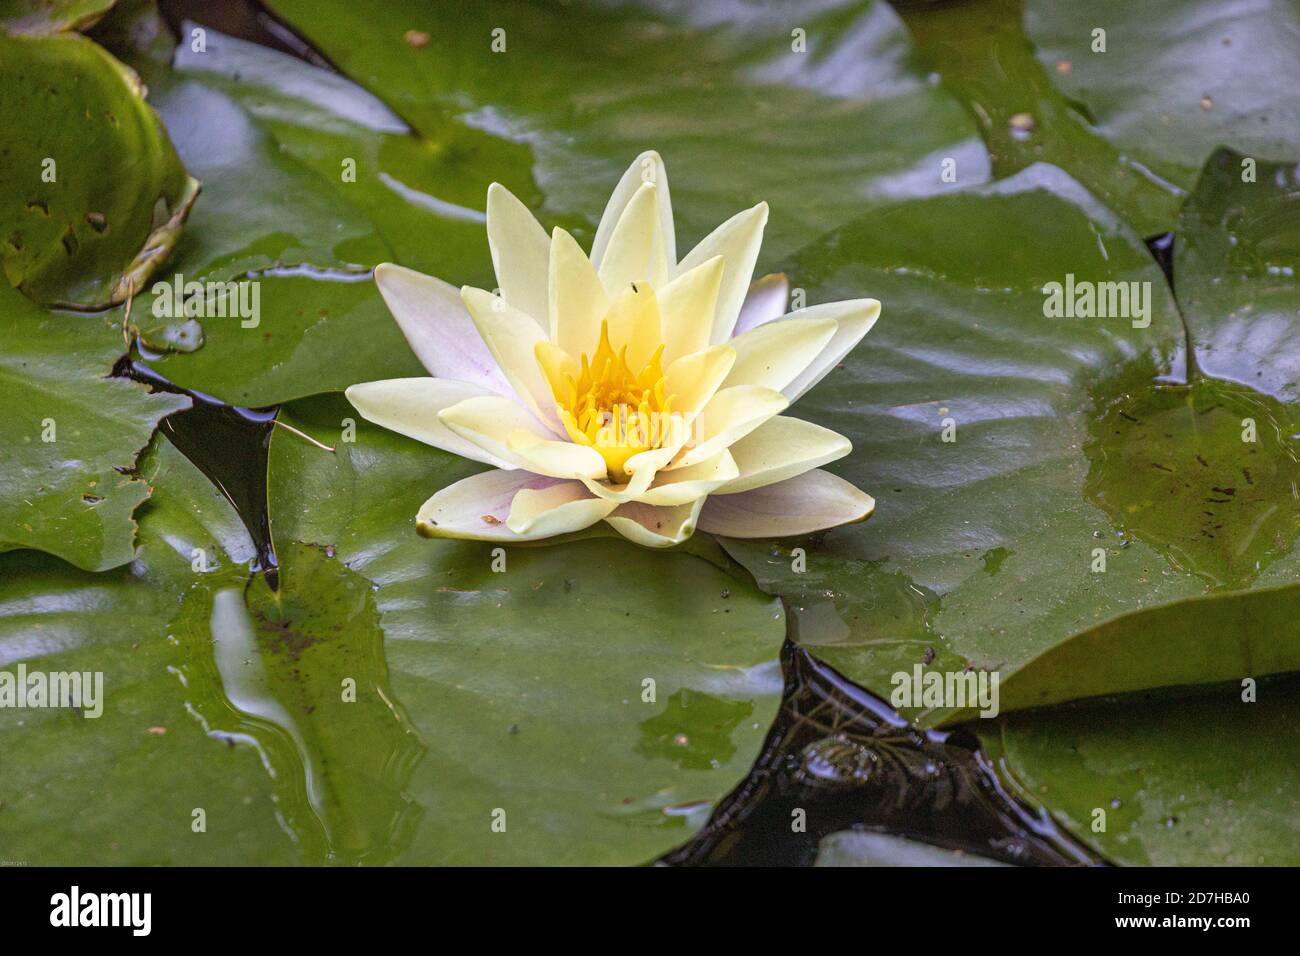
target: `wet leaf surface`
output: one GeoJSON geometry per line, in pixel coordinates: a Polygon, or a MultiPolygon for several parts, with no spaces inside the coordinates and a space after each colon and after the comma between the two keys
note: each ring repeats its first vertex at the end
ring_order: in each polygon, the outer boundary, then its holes
{"type": "Polygon", "coordinates": [[[95,43],[75,33],[46,36],[11,36],[0,30],[0,116],[8,132],[6,154],[0,168],[0,244],[7,281],[37,302],[100,306],[125,299],[124,272],[134,278],[138,289],[174,242],[195,192],[158,117],[145,103],[139,77],[95,43]]]}
{"type": "Polygon", "coordinates": [[[188,407],[189,399],[173,395],[152,395],[142,385],[109,376],[122,344],[98,317],[50,314],[35,308],[17,290],[0,288],[0,406],[7,410],[0,418],[0,549],[30,548],[47,551],[87,570],[105,570],[131,561],[135,528],[132,513],[150,494],[149,484],[132,474],[139,454],[159,421],[168,413],[188,407]]]}

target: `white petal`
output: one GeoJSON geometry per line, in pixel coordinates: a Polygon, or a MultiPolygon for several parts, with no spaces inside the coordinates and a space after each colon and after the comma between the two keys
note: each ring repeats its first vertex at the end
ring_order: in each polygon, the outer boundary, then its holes
{"type": "Polygon", "coordinates": [[[567,533],[585,528],[604,518],[616,507],[616,503],[592,496],[580,482],[566,480],[544,488],[523,488],[513,498],[507,523],[510,529],[518,534],[543,537],[567,533]]]}
{"type": "Polygon", "coordinates": [[[800,535],[865,519],[874,511],[874,500],[848,482],[823,470],[813,470],[778,483],[735,494],[709,496],[700,516],[699,527],[708,532],[738,538],[762,538],[800,535]]]}
{"type": "Polygon", "coordinates": [[[489,396],[498,401],[511,402],[477,385],[437,378],[407,378],[355,384],[346,390],[346,397],[365,419],[387,429],[463,457],[490,464],[500,468],[514,468],[513,464],[450,430],[439,418],[439,412],[470,398],[489,396]]]}
{"type": "Polygon", "coordinates": [[[476,328],[462,301],[460,291],[439,279],[390,263],[382,263],[375,268],[374,275],[377,287],[416,356],[434,377],[481,385],[497,393],[509,396],[514,393],[476,328]]]}
{"type": "Polygon", "coordinates": [[[793,402],[815,385],[843,360],[874,325],[879,316],[881,308],[879,301],[872,299],[858,299],[812,306],[792,313],[790,317],[831,318],[837,322],[837,330],[831,339],[813,361],[782,390],[793,402]]]}
{"type": "Polygon", "coordinates": [[[730,345],[737,351],[736,361],[724,383],[724,387],[746,384],[754,384],[780,391],[796,378],[820,355],[836,333],[837,323],[832,317],[800,317],[795,313],[790,316],[764,324],[731,340],[730,345]]]}
{"type": "Polygon", "coordinates": [[[623,536],[636,543],[647,547],[662,548],[678,544],[690,537],[694,530],[705,500],[701,498],[691,503],[669,507],[663,507],[634,502],[619,505],[605,520],[623,536]]]}
{"type": "Polygon", "coordinates": [[[747,292],[733,335],[737,335],[777,318],[785,314],[789,298],[789,279],[782,273],[767,275],[752,282],[747,292]]]}
{"type": "Polygon", "coordinates": [[[663,287],[668,272],[657,206],[657,187],[652,183],[646,182],[641,184],[625,208],[615,228],[598,268],[598,275],[608,295],[613,299],[633,283],[648,281],[656,287],[663,287]]]}
{"type": "Polygon", "coordinates": [[[754,207],[737,214],[719,226],[699,243],[680,263],[675,274],[680,275],[718,255],[724,256],[725,267],[709,341],[716,344],[730,340],[751,280],[768,214],[767,203],[761,203],[754,207]]]}
{"type": "Polygon", "coordinates": [[[473,397],[442,410],[438,416],[447,428],[491,454],[518,467],[537,474],[558,478],[604,477],[606,470],[603,458],[593,449],[557,439],[542,430],[531,414],[517,404],[496,396],[473,397]]]}
{"type": "Polygon", "coordinates": [[[575,358],[583,354],[593,355],[599,339],[600,324],[609,309],[609,300],[595,268],[572,236],[562,229],[556,228],[552,235],[549,264],[549,323],[551,340],[575,358]]]}
{"type": "Polygon", "coordinates": [[[563,430],[555,413],[553,396],[535,354],[535,343],[546,340],[542,330],[532,318],[487,291],[466,286],[461,291],[462,298],[479,333],[509,383],[531,412],[554,433],[562,434],[563,430]]]}
{"type": "Polygon", "coordinates": [[[545,490],[561,484],[554,479],[517,471],[492,470],[463,479],[439,491],[424,503],[417,516],[417,530],[422,536],[505,542],[535,540],[556,534],[580,530],[600,519],[586,520],[590,514],[580,508],[564,510],[560,516],[521,534],[511,530],[508,524],[512,503],[519,492],[526,490],[545,490]]]}
{"type": "Polygon", "coordinates": [[[494,182],[489,186],[487,198],[486,224],[490,253],[502,296],[506,302],[534,318],[544,330],[548,330],[548,279],[550,243],[545,231],[525,205],[503,186],[494,182]]]}
{"type": "Polygon", "coordinates": [[[641,153],[632,163],[619,181],[606,206],[593,241],[591,259],[596,266],[600,266],[617,224],[630,200],[644,182],[653,182],[657,188],[657,201],[665,256],[670,269],[676,262],[675,234],[666,168],[658,153],[652,150],[641,153]]]}
{"type": "Polygon", "coordinates": [[[758,385],[742,385],[722,389],[716,393],[704,408],[692,428],[696,443],[687,448],[683,455],[669,467],[674,468],[692,465],[712,457],[788,407],[789,402],[780,392],[758,385]]]}
{"type": "Polygon", "coordinates": [[[786,480],[847,455],[853,447],[847,438],[827,428],[795,418],[778,416],[771,419],[730,447],[739,469],[739,476],[716,490],[715,494],[734,494],[786,480]]]}
{"type": "Polygon", "coordinates": [[[666,506],[686,504],[706,496],[716,489],[739,477],[739,470],[730,453],[725,449],[711,458],[691,466],[659,472],[654,483],[638,500],[648,504],[666,506]]]}
{"type": "Polygon", "coordinates": [[[708,348],[725,263],[721,256],[716,256],[679,275],[657,292],[665,349],[662,361],[669,364],[679,357],[708,348]]]}

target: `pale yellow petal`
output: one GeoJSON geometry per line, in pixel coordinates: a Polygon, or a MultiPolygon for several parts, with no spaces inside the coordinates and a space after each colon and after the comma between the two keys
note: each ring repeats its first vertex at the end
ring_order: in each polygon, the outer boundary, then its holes
{"type": "Polygon", "coordinates": [[[836,321],[837,329],[830,341],[805,369],[781,390],[793,402],[815,385],[843,360],[874,325],[881,311],[880,302],[874,299],[858,299],[812,306],[791,314],[791,317],[830,318],[836,321]]]}
{"type": "Polygon", "coordinates": [[[717,489],[716,494],[739,493],[788,479],[843,457],[853,449],[847,438],[827,428],[795,418],[779,416],[769,420],[751,433],[729,447],[739,469],[738,477],[717,489]]]}
{"type": "Polygon", "coordinates": [[[519,406],[501,398],[489,396],[468,399],[443,410],[439,417],[449,429],[488,452],[519,467],[537,474],[558,478],[599,478],[605,475],[606,467],[600,455],[592,449],[556,439],[541,432],[535,419],[519,406]]]}
{"type": "Polygon", "coordinates": [[[365,419],[382,427],[457,455],[503,468],[514,468],[513,463],[496,455],[449,429],[438,416],[441,411],[470,398],[490,396],[500,401],[509,401],[482,387],[467,383],[435,378],[408,378],[361,383],[349,387],[345,393],[347,398],[365,419]]]}
{"type": "Polygon", "coordinates": [[[687,539],[694,532],[705,498],[700,498],[691,503],[669,507],[657,506],[636,502],[622,504],[604,520],[623,536],[636,543],[647,547],[658,548],[671,547],[687,539]]]}
{"type": "Polygon", "coordinates": [[[690,466],[712,457],[784,410],[790,403],[780,392],[758,385],[743,385],[720,389],[708,403],[694,423],[692,430],[692,440],[670,468],[690,466]]]}
{"type": "Polygon", "coordinates": [[[639,497],[639,501],[652,505],[671,506],[689,503],[705,496],[739,476],[739,470],[730,452],[724,449],[716,455],[697,464],[668,471],[660,471],[653,485],[639,497]]]}
{"type": "Polygon", "coordinates": [[[731,336],[747,293],[757,259],[768,214],[767,203],[761,203],[754,207],[737,214],[719,226],[696,246],[679,264],[675,274],[679,275],[719,255],[724,257],[725,267],[709,341],[716,344],[727,341],[731,336]]]}
{"type": "Polygon", "coordinates": [[[599,479],[607,476],[607,466],[603,457],[591,447],[561,440],[539,438],[534,432],[523,428],[516,428],[508,434],[508,448],[512,456],[520,461],[520,466],[536,473],[561,478],[588,479],[599,479]]]}
{"type": "Polygon", "coordinates": [[[550,243],[545,231],[525,205],[503,186],[494,182],[489,186],[487,198],[486,225],[490,253],[502,296],[506,302],[532,317],[544,331],[549,331],[548,290],[550,243]]]}
{"type": "Polygon", "coordinates": [[[730,345],[736,350],[736,360],[724,383],[725,387],[747,384],[754,384],[781,391],[814,361],[834,336],[838,325],[833,318],[800,318],[788,317],[764,324],[731,340],[730,345]]]}
{"type": "Polygon", "coordinates": [[[553,230],[549,263],[549,315],[550,339],[575,358],[584,353],[591,355],[597,346],[601,322],[608,311],[609,300],[595,268],[572,236],[561,228],[553,230]]]}
{"type": "Polygon", "coordinates": [[[479,333],[513,389],[537,418],[553,432],[558,434],[563,430],[555,413],[550,387],[536,359],[535,343],[545,340],[543,332],[533,319],[490,292],[466,286],[461,290],[462,298],[479,333]]]}
{"type": "Polygon", "coordinates": [[[722,277],[724,272],[724,260],[719,255],[679,275],[657,292],[665,347],[663,361],[668,364],[682,356],[702,350],[709,345],[722,277]]]}
{"type": "Polygon", "coordinates": [[[545,537],[573,532],[587,527],[607,516],[618,503],[592,496],[580,482],[567,481],[536,489],[523,488],[513,498],[507,523],[511,530],[521,535],[545,537]]]}
{"type": "Polygon", "coordinates": [[[665,394],[673,396],[672,410],[685,414],[690,422],[709,401],[730,373],[736,360],[736,352],[728,345],[717,345],[682,357],[671,363],[665,371],[665,394]]]}
{"type": "Polygon", "coordinates": [[[616,353],[627,347],[626,359],[630,368],[638,371],[644,367],[661,344],[660,311],[654,289],[645,281],[627,286],[615,296],[607,314],[610,341],[616,353]]]}
{"type": "Polygon", "coordinates": [[[624,210],[642,184],[653,183],[657,188],[656,199],[665,256],[669,269],[676,263],[675,233],[666,168],[658,153],[652,150],[641,153],[625,172],[611,195],[601,219],[593,242],[591,260],[599,267],[604,259],[605,253],[624,210]]]}
{"type": "Polygon", "coordinates": [[[598,268],[598,274],[608,295],[613,299],[630,284],[648,281],[657,287],[664,285],[668,272],[657,205],[657,187],[648,181],[639,187],[623,211],[598,268]]]}
{"type": "Polygon", "coordinates": [[[463,479],[439,491],[425,502],[417,514],[417,531],[425,537],[496,541],[507,543],[536,540],[557,534],[580,530],[599,520],[600,515],[587,520],[591,513],[580,508],[566,508],[561,516],[540,525],[532,525],[527,533],[512,531],[508,524],[513,502],[520,492],[532,490],[544,490],[558,485],[555,480],[521,471],[492,470],[463,479]]]}

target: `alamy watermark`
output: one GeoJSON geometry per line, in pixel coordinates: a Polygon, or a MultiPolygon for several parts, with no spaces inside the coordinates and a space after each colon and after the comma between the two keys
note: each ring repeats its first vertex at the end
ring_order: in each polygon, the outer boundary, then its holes
{"type": "Polygon", "coordinates": [[[0,670],[0,708],[77,708],[85,718],[99,718],[103,712],[103,672],[54,671],[50,672],[28,671],[25,664],[19,663],[15,673],[0,670]]]}
{"type": "Polygon", "coordinates": [[[891,683],[894,687],[889,701],[895,709],[910,708],[941,709],[978,709],[980,716],[986,718],[998,716],[999,710],[999,692],[1000,674],[995,671],[925,671],[921,664],[915,664],[912,672],[900,671],[892,674],[891,683]]]}
{"type": "Polygon", "coordinates": [[[171,281],[157,281],[150,290],[154,298],[151,310],[154,317],[162,319],[189,318],[240,318],[241,328],[256,328],[260,323],[260,283],[254,279],[202,282],[185,280],[182,274],[177,273],[171,281]]]}
{"type": "Polygon", "coordinates": [[[1068,273],[1064,283],[1052,281],[1041,287],[1045,297],[1043,315],[1049,318],[1129,318],[1133,328],[1144,329],[1151,324],[1152,290],[1150,281],[1118,281],[1096,282],[1085,280],[1076,281],[1073,273],[1068,273]]]}

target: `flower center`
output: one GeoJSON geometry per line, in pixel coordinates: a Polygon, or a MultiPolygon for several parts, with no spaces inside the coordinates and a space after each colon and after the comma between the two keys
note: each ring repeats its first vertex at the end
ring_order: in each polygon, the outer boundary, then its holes
{"type": "Polygon", "coordinates": [[[642,369],[635,373],[628,363],[626,346],[616,353],[610,342],[608,322],[602,321],[599,343],[590,358],[583,352],[578,377],[566,373],[566,394],[559,397],[559,414],[572,441],[595,448],[604,457],[611,481],[620,485],[629,479],[623,465],[634,455],[663,445],[675,432],[680,415],[674,415],[672,408],[674,396],[665,394],[666,381],[661,365],[664,346],[660,345],[642,369]]]}

